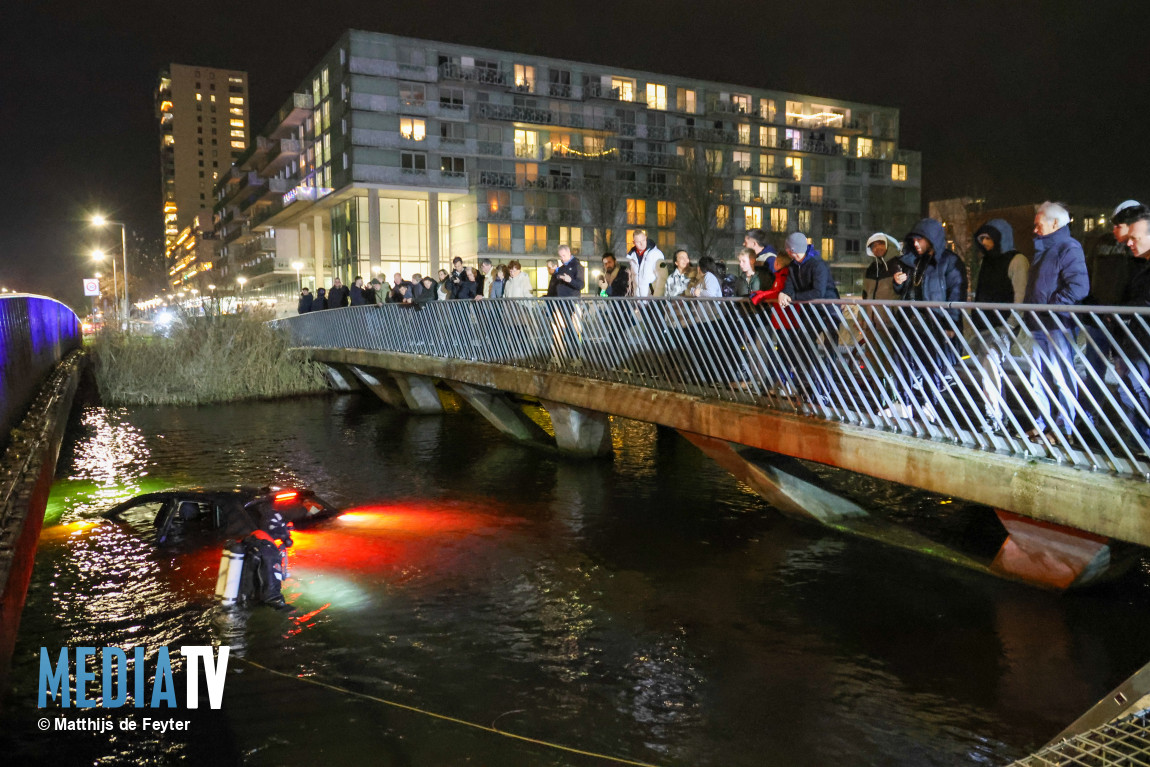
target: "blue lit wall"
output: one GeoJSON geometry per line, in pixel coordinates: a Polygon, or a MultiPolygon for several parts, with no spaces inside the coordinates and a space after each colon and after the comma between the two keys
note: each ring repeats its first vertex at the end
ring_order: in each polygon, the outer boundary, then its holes
{"type": "Polygon", "coordinates": [[[71,309],[54,299],[36,295],[10,294],[0,297],[0,450],[8,445],[11,428],[23,418],[29,404],[47,375],[67,353],[82,346],[80,320],[71,309]]]}

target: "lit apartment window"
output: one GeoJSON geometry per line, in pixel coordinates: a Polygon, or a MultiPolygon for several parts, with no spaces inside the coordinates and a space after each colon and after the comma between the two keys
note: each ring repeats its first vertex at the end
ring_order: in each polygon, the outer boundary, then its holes
{"type": "Polygon", "coordinates": [[[732,153],[732,165],[736,167],[735,173],[747,173],[751,167],[751,153],[743,151],[736,151],[732,153]]]}
{"type": "Polygon", "coordinates": [[[234,128],[243,128],[245,124],[242,119],[230,119],[230,126],[234,128]]]}
{"type": "Polygon", "coordinates": [[[732,94],[730,98],[735,111],[741,114],[749,114],[751,110],[751,99],[749,95],[737,94],[732,94]]]}
{"type": "Polygon", "coordinates": [[[729,205],[717,205],[715,215],[717,228],[721,229],[725,229],[729,227],[731,214],[729,205]]]}
{"type": "Polygon", "coordinates": [[[857,157],[860,158],[870,157],[873,150],[873,142],[871,139],[864,137],[859,137],[857,140],[857,157]]]}
{"type": "Polygon", "coordinates": [[[202,93],[196,93],[195,96],[195,100],[198,102],[202,101],[202,93]]]}
{"type": "Polygon", "coordinates": [[[235,105],[242,106],[245,100],[242,97],[232,96],[228,98],[231,105],[235,105]]]}
{"type": "Polygon", "coordinates": [[[779,184],[776,182],[760,182],[760,195],[764,200],[771,201],[775,200],[779,195],[779,184]]]}
{"type": "Polygon", "coordinates": [[[400,133],[403,138],[418,141],[424,140],[426,136],[426,123],[424,119],[408,117],[400,117],[400,133]]]}
{"type": "Polygon", "coordinates": [[[798,222],[797,227],[800,232],[809,232],[811,228],[811,212],[808,210],[798,210],[797,212],[798,222]]]}
{"type": "Polygon", "coordinates": [[[734,192],[738,198],[745,201],[749,201],[751,198],[751,181],[748,179],[735,179],[732,183],[734,192]]]}
{"type": "Polygon", "coordinates": [[[525,91],[533,91],[535,86],[535,67],[530,65],[514,64],[514,80],[516,88],[525,91]]]}
{"type": "Polygon", "coordinates": [[[211,94],[210,97],[210,101],[211,103],[215,103],[216,101],[216,96],[215,94],[211,94]]]}
{"type": "Polygon", "coordinates": [[[740,144],[747,145],[751,143],[750,135],[751,127],[749,124],[740,124],[737,126],[738,138],[738,143],[740,144]]]}
{"type": "Polygon", "coordinates": [[[678,110],[693,115],[696,111],[696,91],[690,89],[678,88],[676,95],[676,102],[678,110]]]}
{"type": "Polygon", "coordinates": [[[749,229],[757,229],[762,227],[763,213],[763,209],[758,206],[746,206],[744,209],[744,215],[745,227],[749,229]]]}
{"type": "Polygon", "coordinates": [[[529,225],[524,226],[525,236],[525,251],[531,253],[543,252],[547,250],[547,227],[544,225],[529,225]]]}
{"type": "Polygon", "coordinates": [[[832,261],[834,258],[834,239],[825,237],[821,239],[821,256],[824,261],[832,261]]]}
{"type": "Polygon", "coordinates": [[[228,110],[230,114],[237,117],[242,117],[244,113],[242,107],[232,107],[228,110]]]}
{"type": "Polygon", "coordinates": [[[802,102],[790,101],[786,101],[786,115],[788,119],[798,118],[804,116],[804,105],[802,102]]]}
{"type": "Polygon", "coordinates": [[[765,175],[770,175],[775,171],[776,155],[765,153],[760,156],[760,174],[765,175]]]}
{"type": "Polygon", "coordinates": [[[246,148],[244,142],[240,141],[231,141],[230,143],[231,147],[237,149],[242,149],[246,148]]]}
{"type": "Polygon", "coordinates": [[[487,208],[489,213],[493,214],[497,214],[503,211],[509,215],[510,211],[510,191],[503,191],[489,190],[487,193],[487,208]]]}
{"type": "Polygon", "coordinates": [[[516,129],[514,132],[514,139],[515,153],[517,157],[530,158],[537,158],[538,154],[538,132],[526,130],[516,129]]]}
{"type": "Polygon", "coordinates": [[[785,167],[791,168],[794,175],[794,179],[801,182],[803,175],[803,165],[801,157],[785,157],[785,167]]]}
{"type": "Polygon", "coordinates": [[[835,136],[834,139],[836,145],[844,156],[849,156],[850,150],[850,138],[847,136],[835,136]]]}
{"type": "Polygon", "coordinates": [[[646,86],[647,96],[646,100],[649,108],[663,110],[667,109],[666,86],[649,82],[646,86]]]}
{"type": "Polygon", "coordinates": [[[487,249],[490,251],[509,252],[511,249],[511,224],[497,224],[489,223],[487,226],[487,249]]]}
{"type": "Polygon", "coordinates": [[[802,133],[800,130],[792,129],[787,129],[785,135],[785,139],[787,143],[787,148],[789,148],[797,151],[802,149],[802,133]]]}
{"type": "Polygon", "coordinates": [[[788,217],[786,208],[771,208],[771,229],[776,232],[783,232],[787,230],[788,217]]]}
{"type": "Polygon", "coordinates": [[[531,182],[535,182],[538,178],[538,165],[535,163],[515,163],[516,182],[520,185],[531,182]]]}
{"type": "Polygon", "coordinates": [[[329,70],[325,67],[321,73],[321,87],[322,97],[326,99],[329,94],[329,70]]]}
{"type": "Polygon", "coordinates": [[[778,143],[778,129],[774,127],[767,127],[763,128],[760,128],[760,146],[775,148],[778,143]]]}
{"type": "Polygon", "coordinates": [[[622,101],[634,102],[635,98],[635,81],[630,79],[620,78],[611,78],[611,89],[618,91],[618,98],[622,101]]]}
{"type": "Polygon", "coordinates": [[[231,76],[229,79],[229,84],[237,84],[242,85],[244,80],[240,77],[231,76]]]}
{"type": "Polygon", "coordinates": [[[657,201],[657,225],[660,227],[674,227],[677,213],[675,202],[667,201],[657,201]]]}
{"type": "Polygon", "coordinates": [[[763,119],[770,122],[774,122],[777,114],[777,106],[775,101],[770,99],[763,99],[760,103],[760,114],[763,119]]]}
{"type": "Polygon", "coordinates": [[[582,232],[581,227],[569,227],[563,226],[559,228],[559,245],[566,245],[570,248],[573,255],[579,255],[581,250],[582,238],[582,232]]]}
{"type": "Polygon", "coordinates": [[[230,130],[230,136],[234,138],[239,138],[241,139],[245,137],[243,130],[230,130]]]}
{"type": "Polygon", "coordinates": [[[822,203],[824,196],[824,188],[821,186],[811,186],[809,196],[812,203],[822,203]]]}
{"type": "Polygon", "coordinates": [[[646,200],[629,198],[626,201],[626,223],[630,225],[643,226],[646,224],[646,200]]]}
{"type": "Polygon", "coordinates": [[[897,181],[907,181],[907,165],[896,163],[892,165],[892,180],[897,181]]]}

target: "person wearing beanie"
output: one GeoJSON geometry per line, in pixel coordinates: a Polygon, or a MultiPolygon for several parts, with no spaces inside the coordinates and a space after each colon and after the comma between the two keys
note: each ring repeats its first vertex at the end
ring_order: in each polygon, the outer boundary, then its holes
{"type": "Polygon", "coordinates": [[[864,274],[862,298],[872,300],[893,300],[897,298],[894,288],[893,276],[901,267],[899,241],[891,236],[881,232],[871,235],[866,244],[866,253],[872,260],[864,274]]]}
{"type": "Polygon", "coordinates": [[[838,299],[839,295],[828,265],[813,248],[808,248],[807,236],[800,232],[793,232],[786,239],[786,251],[792,260],[788,282],[778,298],[781,307],[785,308],[793,301],[800,301],[820,299],[838,299]]]}

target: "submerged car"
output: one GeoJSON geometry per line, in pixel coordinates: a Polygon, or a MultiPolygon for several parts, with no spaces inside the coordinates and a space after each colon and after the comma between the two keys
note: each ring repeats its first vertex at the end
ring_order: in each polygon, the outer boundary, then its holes
{"type": "Polygon", "coordinates": [[[223,539],[240,539],[260,528],[263,520],[276,513],[293,526],[302,529],[338,515],[339,511],[317,497],[311,490],[298,488],[241,486],[237,487],[207,488],[201,487],[173,489],[136,496],[113,507],[103,514],[104,518],[144,524],[150,521],[155,530],[157,544],[163,544],[192,535],[208,535],[223,539]]]}

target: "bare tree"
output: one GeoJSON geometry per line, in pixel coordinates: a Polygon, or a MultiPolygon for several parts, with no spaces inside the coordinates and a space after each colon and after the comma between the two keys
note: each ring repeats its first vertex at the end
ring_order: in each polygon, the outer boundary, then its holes
{"type": "Polygon", "coordinates": [[[596,243],[603,248],[604,253],[614,253],[618,243],[618,230],[622,223],[622,206],[623,196],[620,188],[613,177],[613,170],[606,160],[596,160],[586,165],[583,190],[584,205],[590,211],[590,219],[596,243]]]}
{"type": "Polygon", "coordinates": [[[688,244],[695,249],[696,257],[711,254],[727,234],[721,226],[717,215],[720,205],[724,204],[724,175],[721,160],[715,163],[701,145],[687,145],[679,170],[675,193],[679,208],[678,215],[683,224],[688,244]]]}

